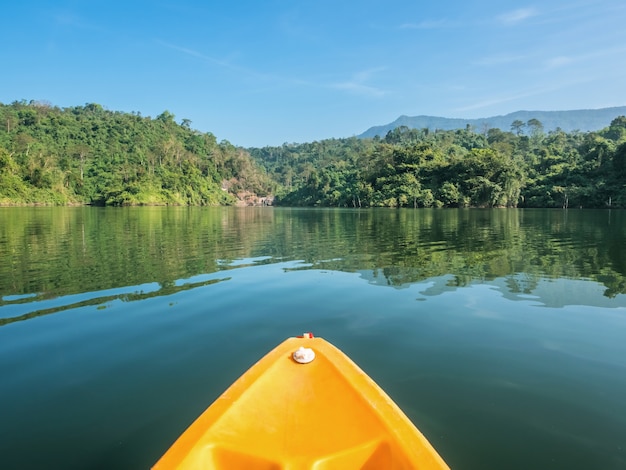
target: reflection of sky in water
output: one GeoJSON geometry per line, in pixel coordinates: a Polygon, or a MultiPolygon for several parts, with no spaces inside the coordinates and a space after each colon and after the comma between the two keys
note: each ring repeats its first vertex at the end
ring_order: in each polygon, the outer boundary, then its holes
{"type": "Polygon", "coordinates": [[[131,468],[150,467],[159,441],[164,446],[178,435],[171,429],[185,426],[240,373],[286,336],[312,331],[340,346],[395,399],[448,459],[452,468],[603,468],[626,468],[626,301],[624,253],[626,211],[362,211],[182,209],[170,208],[123,211],[41,210],[2,211],[14,215],[0,252],[0,345],[0,455],[6,468],[69,468],[68,458],[84,459],[77,468],[102,467],[119,468],[131,453],[146,457],[131,468]],[[39,466],[24,460],[45,458],[39,466]]]}
{"type": "Polygon", "coordinates": [[[619,294],[612,298],[605,296],[606,286],[594,281],[579,279],[552,279],[542,278],[535,281],[535,285],[530,293],[519,293],[511,292],[507,285],[507,280],[500,278],[489,282],[497,286],[502,291],[504,296],[511,300],[518,300],[533,299],[548,307],[558,307],[582,305],[609,308],[626,307],[626,295],[619,294]]]}
{"type": "MultiPolygon", "coordinates": [[[[626,341],[626,312],[624,296],[605,298],[603,286],[593,281],[532,278],[532,289],[512,289],[511,279],[473,280],[459,288],[455,275],[438,276],[388,289],[385,276],[381,272],[316,269],[304,261],[265,263],[266,258],[249,258],[230,264],[227,278],[224,271],[193,276],[165,284],[153,283],[31,302],[19,298],[0,310],[23,313],[46,305],[48,313],[0,327],[0,368],[6,399],[0,414],[12,425],[0,437],[52,446],[73,453],[78,449],[100,457],[114,445],[102,440],[92,422],[110,422],[109,438],[116,446],[128,428],[139,427],[142,440],[131,445],[148,456],[160,434],[170,433],[172,423],[154,424],[155,411],[191,419],[243,371],[284,337],[311,331],[336,343],[382,386],[428,436],[455,469],[470,459],[481,460],[470,468],[536,468],[556,468],[545,464],[545,459],[558,458],[564,469],[598,468],[588,462],[624,462],[618,449],[626,428],[626,341]],[[102,405],[101,396],[128,412],[111,417],[111,406],[102,405]],[[49,423],[61,442],[52,442],[47,428],[36,426],[42,419],[49,423]],[[78,425],[83,433],[69,441],[66,436],[75,434],[78,425]],[[528,454],[528,448],[544,449],[528,454]],[[106,298],[106,309],[98,309],[106,298]]],[[[24,456],[11,448],[10,461],[16,462],[24,456]]]]}
{"type": "MultiPolygon", "coordinates": [[[[514,275],[487,280],[472,278],[464,280],[465,284],[461,284],[455,275],[436,276],[413,282],[398,282],[382,269],[357,271],[359,279],[366,280],[369,285],[391,287],[395,290],[408,290],[416,294],[414,298],[422,301],[428,298],[477,286],[489,286],[490,290],[498,291],[506,300],[530,302],[532,305],[555,308],[563,308],[569,306],[590,306],[606,308],[626,308],[626,295],[620,294],[610,297],[606,296],[607,288],[600,282],[584,279],[548,278],[520,273],[514,275]]],[[[45,314],[85,305],[105,304],[118,299],[126,301],[140,300],[147,296],[167,296],[181,289],[192,289],[224,279],[219,272],[202,274],[174,281],[169,288],[158,283],[152,283],[58,297],[39,294],[4,296],[0,305],[0,318],[9,319],[40,312],[45,314]]],[[[220,265],[231,273],[238,272],[241,277],[257,272],[253,269],[266,265],[272,272],[275,267],[284,272],[311,271],[318,273],[338,273],[344,271],[341,258],[313,264],[297,260],[282,262],[278,259],[267,256],[221,261],[220,265]],[[339,261],[339,267],[331,266],[335,261],[339,261]]],[[[266,279],[257,281],[262,284],[266,279]]]]}
{"type": "MultiPolygon", "coordinates": [[[[487,285],[500,291],[506,299],[516,301],[528,301],[548,307],[556,308],[579,305],[609,308],[626,307],[626,295],[618,294],[613,297],[606,296],[607,287],[598,282],[582,279],[548,278],[529,277],[522,273],[504,278],[500,277],[492,280],[473,280],[466,286],[458,286],[455,282],[456,277],[452,275],[433,277],[417,283],[420,287],[420,294],[424,296],[435,296],[474,285],[487,285]]],[[[389,281],[380,270],[359,270],[360,277],[374,285],[387,286],[391,285],[389,281]]],[[[412,284],[407,283],[392,286],[399,289],[409,288],[412,284]]]]}
{"type": "Polygon", "coordinates": [[[128,295],[137,294],[141,293],[145,294],[158,291],[160,287],[158,283],[147,283],[142,285],[125,287],[63,296],[47,296],[44,294],[37,294],[21,296],[7,296],[2,299],[7,303],[4,305],[0,305],[0,318],[9,318],[27,314],[38,311],[58,309],[62,310],[72,305],[78,306],[84,303],[89,302],[100,299],[104,302],[110,299],[116,299],[128,295]]]}

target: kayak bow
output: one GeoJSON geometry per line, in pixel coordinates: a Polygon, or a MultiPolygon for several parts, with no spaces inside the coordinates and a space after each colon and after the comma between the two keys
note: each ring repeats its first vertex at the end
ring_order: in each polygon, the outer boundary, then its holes
{"type": "Polygon", "coordinates": [[[307,469],[317,470],[348,469],[449,469],[427,440],[385,392],[339,349],[323,339],[308,334],[303,337],[287,339],[270,352],[232,384],[178,439],[156,464],[153,469],[243,469],[284,470],[307,469]]]}

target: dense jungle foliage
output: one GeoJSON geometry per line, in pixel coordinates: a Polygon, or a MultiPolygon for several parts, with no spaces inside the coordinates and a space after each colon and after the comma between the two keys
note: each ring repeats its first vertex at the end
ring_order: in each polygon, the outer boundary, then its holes
{"type": "Polygon", "coordinates": [[[270,180],[245,151],[225,141],[217,143],[214,135],[191,130],[188,119],[176,124],[173,114],[166,111],[154,119],[134,113],[111,112],[96,104],[61,109],[44,102],[23,101],[5,105],[0,104],[0,204],[42,204],[155,205],[166,204],[189,205],[221,205],[232,204],[252,193],[262,196],[273,190],[270,180]]]}
{"type": "Polygon", "coordinates": [[[452,131],[432,131],[400,127],[372,139],[334,139],[244,150],[224,141],[218,143],[214,135],[193,130],[186,118],[179,124],[167,110],[154,119],[135,113],[111,112],[96,104],[61,109],[44,102],[18,102],[0,106],[0,205],[33,203],[46,204],[158,205],[220,205],[259,202],[259,197],[275,195],[274,204],[297,206],[398,207],[626,207],[626,117],[618,117],[606,128],[597,132],[544,132],[542,123],[535,118],[525,122],[515,120],[508,131],[492,128],[476,132],[469,127],[452,131]]]}
{"type": "Polygon", "coordinates": [[[560,130],[544,133],[542,123],[535,119],[512,122],[510,132],[494,128],[478,133],[469,128],[452,131],[430,131],[400,127],[388,132],[384,138],[364,139],[335,139],[297,145],[293,144],[249,150],[283,189],[276,197],[275,204],[300,206],[401,207],[626,207],[626,118],[618,117],[606,128],[598,132],[564,132],[560,130]]]}

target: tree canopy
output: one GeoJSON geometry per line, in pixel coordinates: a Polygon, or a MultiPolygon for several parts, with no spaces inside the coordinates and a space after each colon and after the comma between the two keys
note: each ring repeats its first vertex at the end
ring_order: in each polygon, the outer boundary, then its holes
{"type": "Polygon", "coordinates": [[[218,142],[213,134],[193,130],[189,119],[177,123],[174,115],[166,110],[153,119],[136,113],[113,112],[96,103],[62,109],[45,102],[22,101],[0,106],[0,204],[23,204],[27,203],[129,205],[156,204],[200,205],[224,205],[271,195],[276,204],[298,206],[397,207],[626,207],[626,117],[616,117],[607,128],[594,132],[565,132],[559,129],[546,133],[540,120],[512,121],[509,130],[467,128],[445,131],[399,127],[388,132],[385,137],[332,139],[273,147],[244,149],[225,141],[218,142]]]}
{"type": "Polygon", "coordinates": [[[276,198],[276,204],[307,206],[404,207],[626,207],[626,118],[618,117],[606,128],[597,132],[576,132],[566,133],[559,129],[545,133],[541,122],[533,118],[526,123],[514,121],[509,132],[494,128],[478,133],[469,127],[453,131],[432,131],[399,127],[388,132],[384,138],[362,139],[333,139],[310,143],[250,149],[252,155],[283,188],[276,198]]]}
{"type": "Polygon", "coordinates": [[[225,141],[217,142],[214,135],[195,131],[190,128],[190,121],[185,119],[178,125],[172,112],[165,111],[154,119],[135,113],[112,112],[95,103],[61,109],[44,102],[22,101],[0,106],[0,204],[42,203],[47,204],[83,204],[129,205],[152,204],[208,205],[235,204],[238,195],[247,194],[267,195],[272,189],[271,181],[245,151],[225,141]]]}

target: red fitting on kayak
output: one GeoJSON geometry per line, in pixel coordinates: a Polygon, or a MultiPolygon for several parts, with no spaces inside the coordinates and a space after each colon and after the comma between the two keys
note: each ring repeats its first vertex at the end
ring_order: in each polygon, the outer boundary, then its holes
{"type": "Polygon", "coordinates": [[[297,338],[303,338],[312,339],[314,337],[313,333],[309,332],[304,334],[300,336],[297,336],[297,338]]]}

